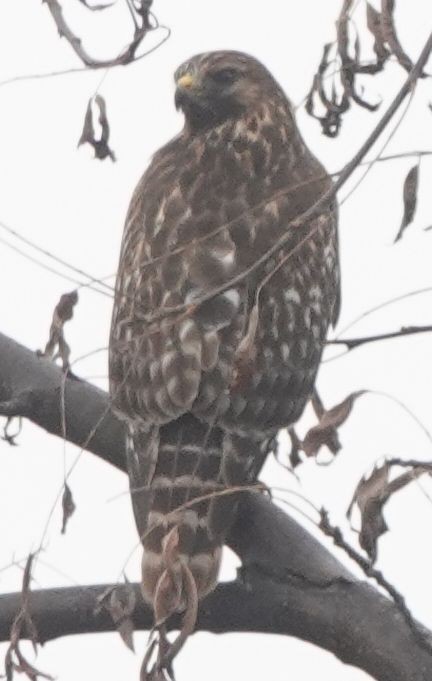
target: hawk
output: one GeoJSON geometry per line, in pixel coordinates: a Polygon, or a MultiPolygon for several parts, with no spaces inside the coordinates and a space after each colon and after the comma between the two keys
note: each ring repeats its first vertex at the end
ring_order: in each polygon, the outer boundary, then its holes
{"type": "Polygon", "coordinates": [[[329,325],[336,322],[339,306],[339,277],[336,203],[332,200],[302,224],[292,223],[333,186],[330,178],[301,138],[289,100],[268,70],[253,57],[232,50],[198,54],[180,66],[175,74],[175,105],[183,111],[185,123],[181,133],[157,152],[135,190],[128,211],[121,250],[110,341],[110,390],[115,410],[127,424],[127,460],[135,518],[144,549],[142,580],[143,597],[153,606],[157,626],[175,611],[188,610],[215,587],[222,546],[234,517],[241,486],[253,484],[276,432],[298,420],[311,394],[329,325]],[[286,239],[278,252],[266,257],[269,250],[282,236],[286,239]]]}

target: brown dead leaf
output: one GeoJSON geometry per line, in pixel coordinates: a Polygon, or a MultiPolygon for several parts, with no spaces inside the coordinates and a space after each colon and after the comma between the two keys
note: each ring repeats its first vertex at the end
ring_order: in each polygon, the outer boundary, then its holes
{"type": "Polygon", "coordinates": [[[106,111],[106,104],[104,98],[99,94],[89,99],[87,106],[82,133],[77,145],[78,147],[87,143],[94,148],[95,158],[102,160],[108,157],[114,162],[116,161],[115,154],[108,145],[110,129],[106,111]],[[101,127],[101,133],[99,138],[96,137],[95,127],[94,123],[96,114],[98,117],[98,121],[101,127]],[[97,109],[95,113],[93,109],[93,105],[97,109]]]}
{"type": "Polygon", "coordinates": [[[158,650],[159,646],[157,640],[153,640],[149,645],[143,660],[140,672],[140,681],[166,681],[170,679],[174,680],[174,675],[172,671],[172,667],[170,667],[166,670],[158,664],[157,659],[154,664],[150,665],[151,660],[157,650],[159,659],[160,655],[160,651],[158,650]]]}
{"type": "Polygon", "coordinates": [[[134,626],[132,617],[136,604],[136,597],[134,587],[125,577],[125,584],[121,584],[106,590],[98,599],[98,605],[95,612],[97,612],[103,607],[109,612],[120,635],[126,646],[134,653],[134,643],[133,638],[134,626]]]}
{"type": "Polygon", "coordinates": [[[323,410],[319,419],[319,423],[307,432],[301,446],[307,457],[317,456],[316,455],[322,446],[327,446],[334,455],[339,451],[340,445],[337,433],[337,428],[345,422],[349,415],[356,399],[368,391],[362,390],[350,394],[339,404],[328,410],[323,410]]]}
{"type": "Polygon", "coordinates": [[[419,174],[419,165],[417,164],[410,169],[404,181],[403,192],[404,212],[400,228],[394,241],[395,242],[401,239],[405,230],[413,221],[415,214],[417,203],[418,184],[419,174]]]}
{"type": "Polygon", "coordinates": [[[359,535],[360,546],[367,552],[372,564],[377,560],[377,541],[388,529],[383,513],[383,508],[385,504],[394,493],[402,488],[424,473],[430,473],[430,469],[420,462],[416,462],[410,470],[396,477],[392,482],[389,478],[393,465],[386,461],[381,467],[376,466],[370,476],[361,478],[347,511],[347,517],[351,520],[354,504],[359,508],[361,519],[361,527],[359,535]]]}
{"type": "Polygon", "coordinates": [[[98,11],[106,9],[112,7],[116,2],[116,0],[112,2],[105,4],[92,4],[87,1],[89,0],[79,0],[79,2],[85,6],[88,9],[92,11],[98,11]]]}
{"type": "Polygon", "coordinates": [[[52,321],[50,328],[49,338],[44,351],[42,355],[46,357],[51,358],[55,361],[59,357],[62,361],[63,370],[68,370],[69,364],[70,348],[64,337],[64,324],[73,317],[73,310],[78,300],[78,292],[75,290],[61,296],[59,301],[54,310],[52,321]]]}
{"type": "Polygon", "coordinates": [[[12,681],[15,672],[24,674],[32,681],[36,681],[40,677],[48,680],[53,681],[53,677],[40,671],[27,660],[20,649],[20,641],[21,637],[25,632],[25,637],[30,639],[36,652],[37,648],[38,638],[37,631],[31,616],[30,609],[30,594],[31,572],[34,556],[36,554],[30,554],[27,560],[23,576],[21,595],[21,606],[12,624],[10,634],[10,643],[5,656],[5,663],[6,677],[7,681],[12,681]]]}
{"type": "Polygon", "coordinates": [[[0,437],[11,446],[17,446],[16,438],[20,435],[22,428],[22,417],[7,417],[6,422],[3,429],[3,433],[0,437]],[[17,424],[16,430],[12,433],[10,429],[12,424],[17,424]]]}
{"type": "Polygon", "coordinates": [[[294,427],[289,427],[288,432],[291,442],[291,450],[289,456],[289,460],[290,464],[293,469],[297,467],[301,463],[300,452],[302,448],[302,443],[298,436],[294,427]]]}
{"type": "Polygon", "coordinates": [[[65,483],[63,492],[62,501],[63,516],[62,523],[61,533],[64,534],[66,533],[67,524],[70,518],[73,514],[76,509],[76,505],[75,505],[70,487],[65,483]]]}
{"type": "Polygon", "coordinates": [[[329,137],[337,137],[341,126],[342,116],[348,109],[350,105],[345,93],[345,91],[338,100],[336,88],[333,80],[331,92],[331,97],[328,97],[324,84],[328,70],[334,63],[335,59],[329,60],[329,55],[333,46],[331,42],[324,45],[322,56],[305,103],[305,107],[308,114],[320,122],[323,134],[329,137]],[[325,110],[324,116],[316,113],[315,101],[316,97],[325,110]]]}
{"type": "Polygon", "coordinates": [[[395,0],[382,0],[381,27],[383,37],[391,52],[396,58],[401,66],[409,73],[412,69],[414,65],[412,61],[402,47],[397,34],[394,20],[395,0]]]}
{"type": "Polygon", "coordinates": [[[377,58],[377,62],[383,64],[388,58],[391,55],[385,45],[382,29],[382,24],[381,15],[368,1],[367,6],[367,26],[374,38],[374,50],[377,58]]]}

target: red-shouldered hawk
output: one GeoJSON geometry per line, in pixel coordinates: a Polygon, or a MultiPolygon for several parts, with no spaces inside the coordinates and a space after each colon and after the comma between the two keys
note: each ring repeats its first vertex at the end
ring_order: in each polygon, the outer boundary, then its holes
{"type": "Polygon", "coordinates": [[[337,206],[333,203],[302,227],[290,227],[290,222],[311,207],[331,186],[331,180],[300,136],[289,101],[269,71],[254,58],[236,51],[202,53],[183,64],[176,72],[176,106],[184,111],[185,123],[182,133],[157,152],[134,192],[127,217],[120,257],[110,344],[110,389],[115,409],[128,424],[127,457],[134,511],[143,546],[143,595],[154,606],[157,625],[173,612],[184,609],[195,592],[200,599],[215,587],[223,542],[234,516],[238,495],[226,493],[230,487],[251,484],[277,430],[298,420],[312,391],[328,327],[337,319],[339,303],[339,276],[337,234],[337,206]],[[286,233],[290,236],[282,251],[249,274],[246,270],[286,233]]]}

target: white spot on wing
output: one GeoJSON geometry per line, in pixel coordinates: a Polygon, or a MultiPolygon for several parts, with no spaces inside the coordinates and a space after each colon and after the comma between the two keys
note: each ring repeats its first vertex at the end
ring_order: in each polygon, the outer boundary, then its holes
{"type": "Polygon", "coordinates": [[[229,289],[223,294],[226,299],[234,306],[232,307],[238,308],[240,301],[240,297],[239,292],[235,289],[229,289]]]}
{"type": "Polygon", "coordinates": [[[283,293],[285,299],[288,303],[288,301],[293,302],[297,304],[300,304],[301,300],[300,296],[298,292],[295,288],[288,288],[290,289],[285,289],[283,293]]]}
{"type": "Polygon", "coordinates": [[[282,343],[281,345],[281,349],[282,359],[286,362],[288,361],[290,353],[290,348],[288,344],[286,343],[282,343]]]}

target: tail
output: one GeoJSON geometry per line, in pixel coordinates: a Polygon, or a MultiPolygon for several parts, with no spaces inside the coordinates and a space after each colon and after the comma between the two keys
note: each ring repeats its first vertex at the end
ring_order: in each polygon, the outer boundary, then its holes
{"type": "Polygon", "coordinates": [[[228,435],[221,429],[201,422],[190,415],[185,415],[163,426],[152,426],[147,430],[132,430],[128,442],[128,467],[135,518],[144,549],[142,568],[142,589],[144,597],[154,608],[156,625],[163,623],[172,613],[188,610],[191,599],[199,600],[214,589],[217,582],[223,543],[235,515],[238,493],[232,493],[229,488],[249,482],[250,477],[248,473],[256,453],[254,444],[237,437],[228,435]]]}

